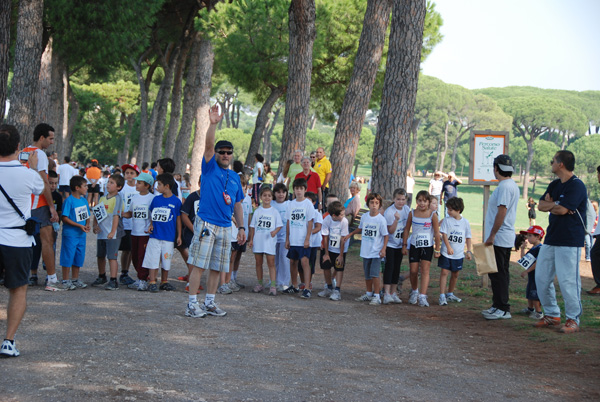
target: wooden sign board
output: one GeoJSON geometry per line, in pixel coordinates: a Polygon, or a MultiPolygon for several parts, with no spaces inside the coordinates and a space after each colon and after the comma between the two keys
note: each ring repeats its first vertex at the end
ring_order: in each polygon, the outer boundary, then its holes
{"type": "Polygon", "coordinates": [[[469,184],[488,185],[498,184],[498,180],[494,177],[493,163],[494,159],[499,155],[508,153],[508,132],[500,132],[488,130],[482,131],[473,131],[471,132],[470,143],[469,183],[469,184]]]}

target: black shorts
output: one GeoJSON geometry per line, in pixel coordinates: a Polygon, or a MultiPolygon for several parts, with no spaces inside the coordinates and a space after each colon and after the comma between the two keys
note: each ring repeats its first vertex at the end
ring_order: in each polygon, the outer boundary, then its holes
{"type": "Polygon", "coordinates": [[[92,186],[92,184],[89,184],[88,187],[88,194],[93,194],[98,193],[99,195],[100,191],[100,185],[96,184],[95,186],[92,186]]]}
{"type": "Polygon", "coordinates": [[[339,253],[334,253],[336,252],[329,251],[329,255],[330,259],[328,260],[323,260],[323,257],[324,253],[322,253],[321,258],[321,269],[326,270],[333,268],[336,272],[337,271],[343,272],[345,267],[346,259],[346,254],[348,253],[344,253],[343,259],[343,263],[341,267],[337,267],[335,263],[335,262],[339,255],[339,253]]]}
{"type": "Polygon", "coordinates": [[[231,242],[231,247],[232,251],[237,251],[242,253],[246,251],[246,244],[248,243],[244,243],[244,244],[240,246],[237,241],[235,242],[231,242]]]}
{"type": "Polygon", "coordinates": [[[3,272],[4,276],[4,286],[9,289],[13,289],[28,285],[29,273],[31,263],[33,254],[33,247],[13,247],[4,245],[0,245],[0,272],[3,272]]]}
{"type": "Polygon", "coordinates": [[[119,247],[119,251],[131,251],[132,247],[131,236],[131,230],[124,230],[125,234],[121,239],[120,245],[119,247]]]}
{"type": "Polygon", "coordinates": [[[60,185],[58,189],[59,192],[67,193],[71,194],[72,193],[71,189],[69,185],[60,185]]]}
{"type": "Polygon", "coordinates": [[[433,246],[421,248],[418,248],[412,245],[409,251],[409,263],[417,263],[421,261],[427,261],[431,262],[433,257],[433,246]]]}
{"type": "Polygon", "coordinates": [[[183,230],[183,234],[181,238],[182,242],[180,246],[176,248],[182,250],[185,249],[189,249],[191,242],[193,238],[193,232],[189,231],[187,228],[183,230]]]}

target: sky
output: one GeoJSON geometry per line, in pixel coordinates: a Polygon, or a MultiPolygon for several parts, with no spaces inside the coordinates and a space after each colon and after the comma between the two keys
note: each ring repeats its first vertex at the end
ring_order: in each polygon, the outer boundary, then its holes
{"type": "Polygon", "coordinates": [[[422,66],[423,73],[440,79],[447,83],[457,84],[470,89],[492,87],[519,86],[531,86],[549,89],[584,90],[600,90],[600,0],[433,0],[444,21],[440,32],[445,36],[422,66]]]}

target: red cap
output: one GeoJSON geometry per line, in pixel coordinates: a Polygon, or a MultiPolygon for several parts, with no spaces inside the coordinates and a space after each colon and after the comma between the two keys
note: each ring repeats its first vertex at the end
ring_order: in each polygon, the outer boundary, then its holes
{"type": "Polygon", "coordinates": [[[132,169],[136,171],[138,175],[140,174],[140,170],[138,166],[134,164],[125,164],[121,167],[123,174],[127,168],[128,168],[132,169]]]}
{"type": "Polygon", "coordinates": [[[520,231],[520,234],[525,235],[529,233],[536,234],[540,236],[542,238],[544,237],[545,233],[544,229],[541,227],[536,225],[530,227],[525,231],[520,231]]]}

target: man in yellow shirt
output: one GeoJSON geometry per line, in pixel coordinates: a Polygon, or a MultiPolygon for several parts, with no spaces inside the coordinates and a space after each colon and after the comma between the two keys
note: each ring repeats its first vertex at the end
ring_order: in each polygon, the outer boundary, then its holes
{"type": "MultiPolygon", "coordinates": [[[[326,156],[323,148],[319,147],[316,152],[317,158],[314,168],[315,172],[317,172],[321,180],[322,185],[323,197],[324,201],[326,197],[328,192],[329,187],[328,183],[331,178],[332,170],[332,166],[330,162],[326,156]]],[[[322,205],[318,207],[321,209],[322,205]]]]}

